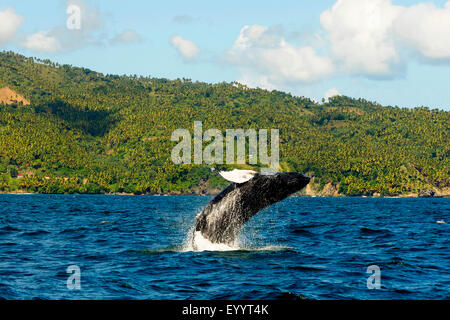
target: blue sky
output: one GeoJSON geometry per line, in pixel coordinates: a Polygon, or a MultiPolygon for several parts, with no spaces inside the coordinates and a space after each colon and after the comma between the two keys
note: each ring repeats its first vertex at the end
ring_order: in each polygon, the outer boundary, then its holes
{"type": "Polygon", "coordinates": [[[212,83],[238,81],[252,87],[283,90],[299,96],[305,96],[319,100],[326,96],[341,94],[376,101],[384,105],[397,105],[403,107],[425,106],[450,110],[450,1],[335,0],[331,1],[176,1],[50,0],[41,2],[28,0],[0,0],[0,49],[88,68],[107,74],[132,74],[173,79],[183,77],[212,83]],[[80,7],[81,30],[69,30],[66,26],[68,4],[80,7]]]}

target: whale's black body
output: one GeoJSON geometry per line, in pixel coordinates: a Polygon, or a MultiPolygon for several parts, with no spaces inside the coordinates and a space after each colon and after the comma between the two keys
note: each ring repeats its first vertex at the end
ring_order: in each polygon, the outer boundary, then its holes
{"type": "Polygon", "coordinates": [[[299,173],[278,173],[270,175],[265,175],[257,174],[250,180],[241,184],[232,183],[208,203],[202,211],[195,217],[195,226],[194,231],[200,231],[203,237],[214,243],[234,244],[233,243],[242,225],[258,212],[262,209],[271,205],[304,188],[309,182],[311,178],[299,173]]]}

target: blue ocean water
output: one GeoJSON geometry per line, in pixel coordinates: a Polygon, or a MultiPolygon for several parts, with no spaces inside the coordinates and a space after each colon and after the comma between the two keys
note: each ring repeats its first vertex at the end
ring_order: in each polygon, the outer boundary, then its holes
{"type": "Polygon", "coordinates": [[[321,198],[291,197],[262,211],[246,224],[239,237],[239,250],[192,252],[185,243],[189,236],[195,216],[211,198],[202,196],[125,196],[103,195],[0,195],[0,297],[7,299],[297,299],[450,299],[450,199],[384,198],[321,198]],[[80,290],[69,290],[67,286],[67,268],[73,264],[80,268],[80,290]],[[367,286],[367,266],[375,265],[380,268],[380,289],[369,290],[367,286]]]}

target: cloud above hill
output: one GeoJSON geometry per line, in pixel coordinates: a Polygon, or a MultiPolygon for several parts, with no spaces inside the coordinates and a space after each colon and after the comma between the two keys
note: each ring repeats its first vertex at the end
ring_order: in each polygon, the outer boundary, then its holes
{"type": "Polygon", "coordinates": [[[16,13],[13,8],[8,8],[5,10],[0,12],[0,45],[4,44],[12,40],[16,33],[18,29],[24,18],[16,13]]]}
{"type": "Polygon", "coordinates": [[[243,27],[233,45],[224,55],[224,62],[237,67],[241,75],[241,82],[248,85],[271,89],[314,82],[335,75],[356,75],[374,79],[391,79],[404,75],[410,60],[415,59],[423,63],[450,63],[450,0],[441,8],[429,3],[420,3],[407,7],[392,4],[391,0],[338,0],[333,6],[320,14],[320,23],[323,33],[323,47],[317,48],[313,45],[298,46],[282,33],[279,28],[259,25],[249,25],[243,27]]]}
{"type": "Polygon", "coordinates": [[[185,39],[179,35],[173,35],[170,40],[170,44],[176,49],[186,62],[187,61],[193,61],[199,54],[200,50],[198,46],[193,42],[185,39]]]}
{"type": "Polygon", "coordinates": [[[49,53],[58,53],[76,50],[91,45],[108,45],[128,44],[138,42],[142,39],[136,32],[130,29],[126,29],[120,33],[111,35],[108,31],[106,20],[107,14],[101,11],[99,7],[93,5],[89,2],[82,0],[67,0],[66,3],[67,8],[74,6],[79,9],[80,17],[80,24],[79,28],[70,29],[65,25],[57,26],[48,30],[42,30],[27,36],[22,44],[23,47],[36,52],[49,53]]]}
{"type": "Polygon", "coordinates": [[[49,31],[41,31],[27,37],[24,45],[26,48],[36,52],[52,53],[61,51],[61,45],[59,41],[55,36],[49,35],[49,31]]]}
{"type": "Polygon", "coordinates": [[[241,82],[248,85],[264,87],[270,89],[286,83],[305,82],[312,82],[321,79],[334,71],[334,67],[330,58],[321,56],[310,46],[296,46],[288,43],[277,28],[271,28],[259,25],[252,25],[242,27],[239,35],[232,48],[226,52],[224,58],[227,63],[237,66],[240,70],[242,77],[241,82]]]}
{"type": "Polygon", "coordinates": [[[139,42],[142,40],[141,36],[134,31],[130,29],[126,29],[128,30],[125,30],[121,33],[116,35],[114,38],[109,41],[109,43],[114,44],[127,44],[139,42]]]}
{"type": "Polygon", "coordinates": [[[320,17],[321,25],[327,33],[330,44],[333,59],[343,73],[351,73],[369,76],[393,77],[399,74],[408,59],[408,53],[416,53],[430,60],[450,59],[450,0],[446,3],[444,8],[439,8],[430,3],[421,3],[408,7],[393,5],[390,0],[339,0],[332,8],[322,13],[320,17]]]}

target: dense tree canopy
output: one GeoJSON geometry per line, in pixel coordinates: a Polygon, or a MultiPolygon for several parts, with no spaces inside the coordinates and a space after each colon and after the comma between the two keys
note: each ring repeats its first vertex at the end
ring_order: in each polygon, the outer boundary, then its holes
{"type": "Polygon", "coordinates": [[[450,187],[449,168],[449,113],[438,109],[385,107],[369,101],[341,96],[331,98],[327,103],[319,104],[305,97],[296,97],[282,92],[248,88],[236,83],[207,84],[184,79],[171,80],[146,77],[105,75],[87,69],[57,64],[50,61],[24,57],[11,52],[2,52],[0,56],[0,87],[10,87],[32,103],[28,106],[18,104],[0,105],[0,191],[23,190],[46,193],[94,193],[123,192],[140,194],[153,193],[188,193],[221,188],[227,183],[211,172],[206,165],[174,165],[171,160],[171,150],[177,144],[170,139],[172,131],[179,128],[193,129],[193,120],[202,121],[204,129],[217,128],[224,132],[229,128],[280,129],[280,158],[282,170],[303,172],[314,176],[319,188],[330,182],[338,187],[341,194],[354,195],[394,195],[419,192],[425,190],[446,190],[450,187]]]}

